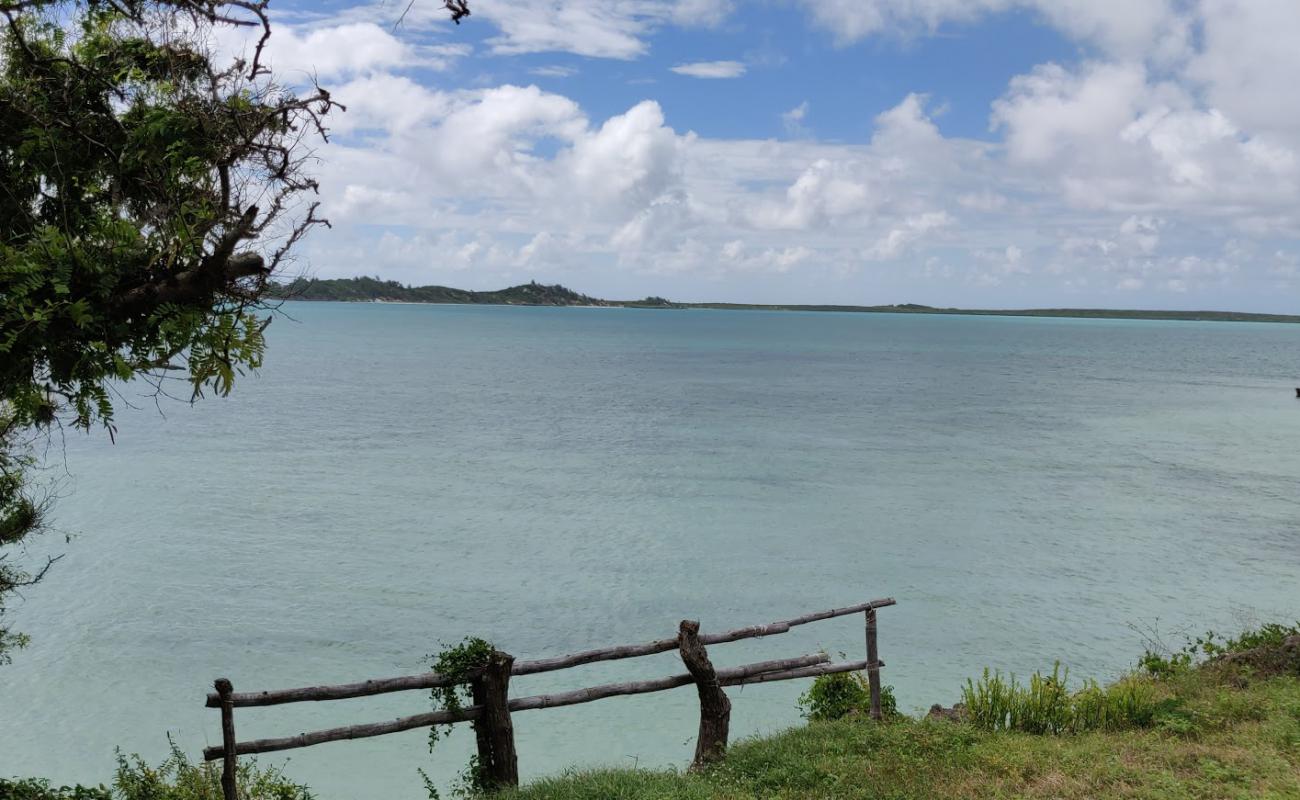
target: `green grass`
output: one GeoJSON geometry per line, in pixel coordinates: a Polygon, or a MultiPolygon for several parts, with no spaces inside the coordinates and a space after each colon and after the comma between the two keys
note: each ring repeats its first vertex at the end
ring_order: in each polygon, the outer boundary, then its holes
{"type": "MultiPolygon", "coordinates": [[[[1134,676],[1119,683],[1130,687],[1117,695],[1117,704],[1140,683],[1140,707],[1160,706],[1143,727],[1045,735],[1015,730],[989,730],[973,724],[908,719],[880,725],[858,715],[831,722],[815,722],[774,737],[735,744],[724,764],[703,774],[639,770],[575,772],[536,783],[500,797],[507,800],[615,800],[622,797],[652,800],[738,800],[742,798],[823,798],[833,800],[968,798],[1143,798],[1151,800],[1182,800],[1186,798],[1300,798],[1300,680],[1293,676],[1252,679],[1248,674],[1192,669],[1164,680],[1134,676]]],[[[1056,696],[1041,687],[1037,702],[1046,704],[1045,718],[1061,720],[1056,696]]]]}
{"type": "MultiPolygon", "coordinates": [[[[701,773],[626,769],[575,771],[492,796],[494,800],[969,800],[1024,798],[1063,800],[1300,800],[1300,626],[1271,625],[1228,639],[1209,633],[1176,652],[1154,643],[1139,662],[1141,670],[1105,687],[1089,681],[1073,691],[1059,666],[1048,675],[1034,674],[1026,684],[989,672],[966,684],[964,721],[918,720],[894,713],[884,722],[874,722],[864,713],[867,695],[859,676],[842,675],[819,678],[802,698],[810,724],[773,737],[737,742],[723,763],[701,773]]],[[[176,749],[159,768],[122,756],[113,787],[52,787],[42,780],[0,780],[0,800],[220,800],[216,765],[193,763],[176,749]]],[[[240,761],[240,800],[311,800],[310,790],[278,772],[240,761]]]]}

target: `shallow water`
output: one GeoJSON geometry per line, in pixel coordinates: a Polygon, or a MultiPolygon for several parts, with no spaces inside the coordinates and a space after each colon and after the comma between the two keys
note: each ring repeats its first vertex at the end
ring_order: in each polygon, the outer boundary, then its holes
{"type": "MultiPolygon", "coordinates": [[[[955,700],[960,680],[987,665],[1024,672],[1063,660],[1076,676],[1108,677],[1130,665],[1143,640],[1129,625],[1195,630],[1300,614],[1300,400],[1300,327],[1287,325],[812,313],[295,304],[273,325],[267,366],[226,398],[121,412],[118,441],[69,436],[57,523],[77,535],[59,566],[15,611],[34,644],[0,673],[0,771],[95,783],[110,775],[114,746],[160,759],[169,733],[190,754],[221,739],[216,714],[201,707],[212,678],[225,674],[243,691],[418,672],[439,643],[481,634],[522,659],[671,636],[682,617],[700,618],[706,630],[740,627],[890,594],[900,603],[879,615],[884,676],[906,709],[955,700]]],[[[554,774],[570,764],[686,764],[694,745],[695,693],[686,689],[515,716],[523,775],[554,774]]],[[[430,757],[421,731],[294,751],[287,771],[329,798],[422,797],[417,765],[446,784],[463,764],[473,738],[462,727],[430,757]]],[[[237,713],[240,739],[381,720],[428,709],[422,692],[237,713]]],[[[809,625],[778,637],[714,647],[717,665],[827,651],[862,658],[862,620],[859,616],[809,625]]],[[[733,736],[796,724],[799,681],[733,690],[733,736]]],[[[681,671],[672,654],[514,680],[517,695],[681,671]]]]}

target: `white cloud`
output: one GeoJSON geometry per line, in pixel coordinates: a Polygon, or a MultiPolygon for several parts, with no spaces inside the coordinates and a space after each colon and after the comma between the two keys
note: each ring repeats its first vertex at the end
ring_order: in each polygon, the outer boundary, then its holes
{"type": "Polygon", "coordinates": [[[964,208],[975,211],[989,213],[999,212],[1005,209],[1010,201],[1005,195],[986,189],[981,190],[962,194],[957,197],[958,203],[964,208]]]}
{"type": "Polygon", "coordinates": [[[678,74],[707,79],[728,79],[741,77],[746,73],[746,66],[742,63],[737,61],[721,60],[723,61],[699,62],[681,64],[671,67],[671,71],[678,74]]]}
{"type": "MultiPolygon", "coordinates": [[[[1264,62],[1231,63],[1224,54],[1275,22],[1254,6],[1199,0],[1194,9],[1207,22],[1203,37],[1184,36],[1190,5],[1134,1],[1130,17],[1106,19],[1115,3],[909,0],[889,3],[827,1],[819,14],[849,14],[872,31],[919,32],[1001,9],[1029,7],[1072,37],[1096,45],[1080,64],[1043,64],[1012,80],[990,110],[992,142],[944,136],[942,110],[922,94],[908,94],[892,107],[856,110],[871,134],[844,142],[817,141],[808,130],[809,101],[780,114],[788,139],[714,139],[677,129],[654,99],[629,104],[619,113],[595,119],[572,97],[527,85],[441,91],[416,80],[434,50],[364,22],[296,29],[278,40],[277,66],[310,64],[335,77],[334,94],[350,111],[330,120],[339,138],[320,150],[324,209],[337,225],[334,233],[311,241],[320,274],[355,274],[360,263],[417,282],[437,282],[437,270],[457,271],[456,280],[556,275],[575,269],[714,280],[729,274],[864,276],[926,276],[964,286],[1038,287],[1044,292],[1167,292],[1214,299],[1233,281],[1295,281],[1300,218],[1300,117],[1287,103],[1265,103],[1250,90],[1264,62]]],[[[490,45],[502,53],[554,49],[617,58],[635,57],[658,25],[715,24],[729,12],[729,3],[646,0],[576,0],[568,5],[528,0],[490,45]],[[586,22],[563,30],[537,16],[547,10],[586,22]]],[[[743,71],[740,61],[678,65],[684,74],[743,71]]],[[[505,14],[506,5],[483,0],[475,15],[505,14]]],[[[572,67],[538,66],[542,77],[565,77],[572,67]]]]}
{"type": "Polygon", "coordinates": [[[897,259],[923,240],[926,235],[935,230],[949,226],[953,223],[953,218],[944,211],[928,212],[905,219],[900,226],[889,230],[887,234],[871,245],[864,253],[864,258],[874,261],[885,261],[897,259]]]}
{"type": "Polygon", "coordinates": [[[869,192],[859,165],[853,162],[833,162],[827,159],[819,159],[812,164],[788,187],[780,200],[760,203],[749,216],[755,227],[765,229],[804,230],[821,226],[868,209],[869,192]]]}
{"type": "MultiPolygon", "coordinates": [[[[313,76],[323,81],[409,68],[445,70],[472,50],[466,43],[415,44],[369,21],[358,21],[314,26],[277,25],[263,52],[262,63],[272,68],[280,79],[291,83],[306,82],[313,76]]],[[[261,29],[220,27],[213,30],[218,49],[234,56],[251,57],[261,29]]]]}
{"type": "Polygon", "coordinates": [[[733,0],[675,0],[671,7],[670,14],[674,23],[685,26],[696,26],[713,27],[724,21],[734,10],[733,0]]]}
{"type": "Polygon", "coordinates": [[[1284,132],[1292,136],[1300,134],[1300,107],[1283,99],[1294,95],[1296,75],[1300,74],[1300,49],[1294,45],[1300,38],[1300,7],[1292,0],[1201,0],[1196,5],[1202,44],[1188,65],[1187,76],[1205,89],[1207,100],[1245,128],[1284,132]]]}
{"type": "Polygon", "coordinates": [[[1284,215],[1300,197],[1300,180],[1294,151],[1276,141],[1241,130],[1219,109],[1200,106],[1193,95],[1174,83],[1152,81],[1141,64],[1087,63],[1075,71],[1049,64],[1014,79],[1007,94],[993,105],[994,130],[1003,131],[1009,160],[1058,179],[1069,201],[1078,206],[1121,210],[1147,208],[1209,209],[1238,205],[1271,210],[1284,215]]]}
{"type": "Polygon", "coordinates": [[[795,138],[806,138],[810,136],[810,132],[804,123],[809,111],[809,102],[805,100],[797,106],[781,114],[783,125],[788,135],[795,138]]]}
{"type": "Polygon", "coordinates": [[[1075,39],[1092,43],[1115,55],[1128,56],[1144,52],[1156,52],[1165,60],[1174,59],[1185,51],[1189,25],[1176,0],[801,0],[815,23],[828,30],[840,44],[849,44],[873,35],[908,36],[934,33],[945,25],[969,23],[985,15],[1013,10],[1026,10],[1075,39]]]}
{"type": "Polygon", "coordinates": [[[495,25],[500,33],[488,40],[494,52],[505,54],[548,52],[567,52],[598,58],[634,59],[648,52],[646,37],[659,27],[667,25],[712,27],[723,21],[733,8],[730,0],[474,0],[474,17],[495,25]]]}
{"type": "Polygon", "coordinates": [[[529,70],[530,74],[536,75],[542,77],[565,78],[578,74],[578,70],[574,67],[558,65],[545,66],[535,67],[529,70]]]}

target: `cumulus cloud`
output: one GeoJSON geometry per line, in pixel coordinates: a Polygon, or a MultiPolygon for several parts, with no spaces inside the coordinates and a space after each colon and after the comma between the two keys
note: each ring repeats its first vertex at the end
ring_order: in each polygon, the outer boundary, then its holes
{"type": "Polygon", "coordinates": [[[953,218],[945,211],[934,211],[908,217],[897,227],[892,228],[882,237],[871,245],[864,254],[865,259],[876,261],[884,261],[897,259],[926,237],[931,232],[953,224],[953,218]]]}
{"type": "Polygon", "coordinates": [[[1014,10],[1027,10],[1073,38],[1093,43],[1112,53],[1127,56],[1140,52],[1156,52],[1165,60],[1176,59],[1186,49],[1189,21],[1174,0],[801,0],[814,22],[831,32],[842,45],[875,35],[910,36],[934,33],[947,24],[966,24],[986,15],[1014,10]]]}
{"type": "MultiPolygon", "coordinates": [[[[1300,113],[1283,101],[1289,53],[1271,45],[1299,14],[1272,0],[1200,0],[1196,3],[1130,0],[1120,15],[1111,0],[901,0],[823,0],[808,12],[846,41],[879,34],[921,35],[989,13],[1025,9],[1089,48],[1078,62],[1039,65],[1010,80],[989,110],[990,136],[980,140],[944,135],[942,105],[921,93],[903,94],[891,107],[858,109],[866,134],[838,142],[818,141],[808,129],[809,102],[778,112],[785,139],[721,138],[693,135],[664,112],[674,107],[649,98],[598,114],[565,94],[485,79],[477,88],[441,88],[419,71],[438,64],[437,36],[401,38],[364,20],[297,28],[277,40],[276,64],[333,76],[333,94],[350,109],[332,122],[337,138],[320,151],[324,210],[337,225],[328,245],[310,245],[320,274],[353,274],[359,262],[413,281],[431,281],[440,269],[497,280],[577,269],[639,271],[664,276],[910,275],[965,286],[1040,286],[1046,291],[1210,293],[1250,275],[1280,284],[1300,279],[1300,113]]],[[[485,45],[502,54],[553,50],[621,60],[643,55],[648,36],[664,25],[717,25],[733,8],[720,0],[525,0],[509,3],[483,0],[474,13],[498,26],[485,45]]],[[[674,67],[680,75],[723,77],[743,74],[742,62],[702,62],[674,67]]],[[[542,78],[566,77],[571,66],[531,66],[542,78]]]]}
{"type": "Polygon", "coordinates": [[[631,59],[644,55],[649,48],[645,38],[658,28],[667,25],[712,27],[725,19],[733,7],[728,0],[522,0],[478,0],[474,5],[474,18],[486,20],[498,29],[498,34],[488,40],[494,52],[505,54],[565,52],[598,58],[631,59]]]}
{"type": "Polygon", "coordinates": [[[800,230],[818,227],[865,210],[868,206],[869,194],[863,171],[855,161],[837,162],[822,158],[809,165],[786,190],[782,198],[774,202],[762,203],[752,213],[750,219],[758,228],[800,230]]]}
{"type": "MultiPolygon", "coordinates": [[[[471,51],[470,45],[462,43],[437,43],[415,44],[398,37],[370,20],[311,26],[278,25],[263,54],[263,63],[272,68],[281,79],[291,82],[304,81],[312,77],[328,80],[409,68],[444,70],[471,51]]],[[[218,48],[232,56],[251,57],[261,29],[220,27],[214,31],[218,48]]]]}
{"type": "Polygon", "coordinates": [[[1236,203],[1282,211],[1300,195],[1295,151],[1277,141],[1242,130],[1219,109],[1202,107],[1183,87],[1166,81],[1153,81],[1142,64],[1089,63],[1073,71],[1051,63],[1013,80],[1007,94],[993,105],[993,128],[1004,133],[1009,159],[1057,177],[1069,200],[1081,206],[1115,209],[1218,207],[1236,203]]]}
{"type": "Polygon", "coordinates": [[[697,62],[681,64],[671,67],[671,71],[678,74],[707,79],[726,79],[742,77],[746,71],[746,66],[739,61],[722,60],[721,61],[697,62]]]}
{"type": "Polygon", "coordinates": [[[1208,101],[1237,123],[1247,128],[1284,132],[1294,136],[1300,133],[1300,109],[1297,104],[1281,100],[1295,93],[1294,76],[1300,73],[1300,50],[1294,46],[1300,39],[1300,9],[1290,0],[1203,0],[1196,5],[1202,45],[1190,60],[1186,72],[1189,78],[1204,88],[1208,101]]]}

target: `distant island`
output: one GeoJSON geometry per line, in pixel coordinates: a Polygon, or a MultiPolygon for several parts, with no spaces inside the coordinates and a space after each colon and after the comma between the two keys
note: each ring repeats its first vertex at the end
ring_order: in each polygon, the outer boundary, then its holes
{"type": "Polygon", "coordinates": [[[876,305],[872,306],[714,303],[679,303],[655,296],[634,300],[605,300],[584,295],[560,285],[546,285],[533,282],[495,291],[473,291],[433,285],[416,287],[369,277],[341,279],[299,279],[283,284],[273,284],[270,295],[280,299],[318,301],[545,306],[571,306],[674,309],[801,311],[1047,317],[1300,323],[1300,315],[1288,315],[1217,311],[1130,310],[1062,308],[1026,309],[971,309],[943,308],[917,304],[876,305]]]}
{"type": "Polygon", "coordinates": [[[685,306],[657,297],[631,301],[612,301],[589,297],[559,285],[544,285],[533,282],[495,291],[473,291],[440,286],[405,286],[397,282],[368,277],[343,279],[299,279],[287,284],[273,284],[271,294],[275,298],[316,301],[373,302],[442,304],[474,304],[495,305],[681,308],[685,306]]]}

